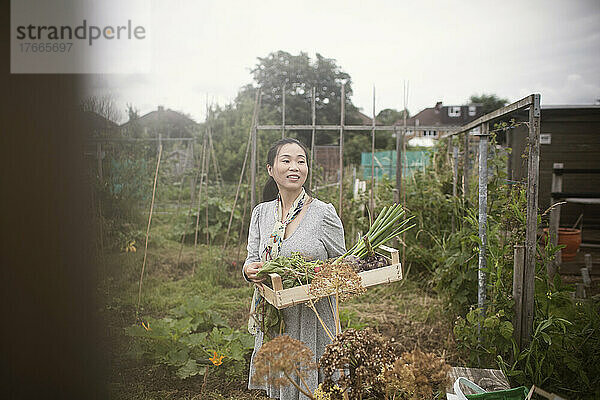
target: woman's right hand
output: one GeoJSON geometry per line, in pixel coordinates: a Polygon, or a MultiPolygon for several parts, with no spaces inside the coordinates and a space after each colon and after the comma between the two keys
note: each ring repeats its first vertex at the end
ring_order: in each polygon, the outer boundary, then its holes
{"type": "Polygon", "coordinates": [[[260,285],[265,279],[264,277],[262,278],[257,277],[257,274],[264,263],[265,262],[254,262],[247,264],[244,268],[244,270],[248,279],[258,285],[260,285]]]}

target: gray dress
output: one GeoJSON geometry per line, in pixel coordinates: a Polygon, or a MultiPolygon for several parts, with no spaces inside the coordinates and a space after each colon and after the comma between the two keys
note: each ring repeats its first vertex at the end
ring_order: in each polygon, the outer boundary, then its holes
{"type": "MultiPolygon", "coordinates": [[[[315,198],[309,205],[296,230],[287,238],[283,240],[280,255],[285,256],[290,256],[292,252],[299,252],[305,257],[324,260],[345,253],[345,246],[343,226],[332,204],[326,203],[315,198]]],[[[317,362],[323,353],[327,344],[331,342],[313,311],[304,304],[282,309],[285,323],[284,334],[301,341],[308,346],[315,355],[314,361],[317,362]]],[[[249,229],[248,244],[248,255],[244,265],[253,262],[260,261],[260,257],[275,224],[275,212],[276,200],[258,204],[253,211],[249,229]]],[[[265,389],[269,397],[284,400],[303,400],[308,399],[292,385],[284,387],[266,386],[255,386],[249,378],[248,389],[265,389]]],[[[329,330],[335,334],[335,328],[334,319],[330,304],[326,297],[316,302],[316,308],[329,330]]],[[[319,382],[323,380],[321,372],[311,371],[306,381],[312,393],[317,387],[319,382]]],[[[254,357],[263,344],[263,333],[259,332],[255,337],[255,344],[250,365],[250,379],[254,372],[254,357]]],[[[332,297],[332,303],[335,308],[335,299],[332,297]]],[[[301,382],[297,383],[302,386],[301,382]]]]}

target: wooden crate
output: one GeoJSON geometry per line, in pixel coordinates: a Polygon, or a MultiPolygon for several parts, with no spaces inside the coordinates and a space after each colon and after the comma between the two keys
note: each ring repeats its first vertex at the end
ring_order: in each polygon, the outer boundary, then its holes
{"type": "MultiPolygon", "coordinates": [[[[273,290],[264,284],[259,290],[262,296],[271,304],[279,309],[285,308],[306,302],[311,299],[315,300],[317,297],[309,295],[310,284],[306,285],[298,286],[287,289],[283,289],[281,276],[277,274],[270,274],[273,290]]],[[[401,264],[399,258],[398,250],[385,246],[379,246],[379,250],[389,253],[389,258],[392,265],[372,270],[357,273],[362,279],[362,285],[364,288],[380,284],[393,282],[401,280],[403,277],[401,264]]]]}

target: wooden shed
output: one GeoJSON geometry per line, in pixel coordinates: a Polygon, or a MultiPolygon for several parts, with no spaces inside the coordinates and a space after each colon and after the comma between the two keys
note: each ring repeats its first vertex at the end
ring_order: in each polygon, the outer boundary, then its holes
{"type": "MultiPolygon", "coordinates": [[[[542,106],[541,118],[539,196],[539,209],[545,211],[551,203],[553,164],[562,163],[565,169],[578,169],[583,170],[600,169],[600,105],[562,105],[560,106],[542,106]]],[[[515,180],[523,180],[527,173],[526,159],[522,159],[522,154],[526,154],[527,138],[527,126],[519,126],[506,135],[500,135],[499,139],[512,148],[509,164],[509,178],[515,180]]],[[[586,230],[600,230],[600,204],[569,203],[561,207],[560,226],[572,226],[583,213],[583,240],[587,242],[590,237],[586,238],[586,230]]],[[[597,193],[600,197],[600,174],[578,173],[563,176],[562,192],[590,194],[597,193]]],[[[527,121],[524,115],[516,120],[527,121]]]]}
{"type": "Polygon", "coordinates": [[[334,182],[338,181],[339,177],[339,146],[335,145],[324,145],[320,146],[314,146],[314,160],[317,165],[323,168],[323,179],[325,183],[334,182]]]}

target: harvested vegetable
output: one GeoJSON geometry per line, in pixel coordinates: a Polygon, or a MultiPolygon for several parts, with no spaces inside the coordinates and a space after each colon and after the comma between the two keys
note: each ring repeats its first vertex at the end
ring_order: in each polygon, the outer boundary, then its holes
{"type": "Polygon", "coordinates": [[[343,262],[348,264],[352,266],[356,272],[360,272],[367,271],[391,265],[390,260],[386,257],[380,254],[374,253],[373,255],[369,255],[362,259],[358,257],[353,255],[349,255],[343,258],[343,262]]]}
{"type": "MultiPolygon", "coordinates": [[[[291,257],[285,257],[281,256],[269,261],[265,262],[257,274],[258,278],[267,277],[272,273],[276,273],[281,276],[283,288],[286,289],[296,286],[310,283],[314,277],[315,273],[319,270],[324,261],[318,260],[312,261],[305,259],[300,253],[294,252],[291,257]]],[[[268,278],[266,282],[270,287],[271,283],[268,278]]]]}
{"type": "MultiPolygon", "coordinates": [[[[375,252],[379,247],[414,226],[414,224],[407,226],[412,217],[403,219],[405,212],[400,204],[395,204],[385,207],[374,221],[366,235],[343,255],[332,261],[336,264],[342,262],[353,266],[356,273],[383,267],[391,264],[387,258],[375,252]]],[[[287,289],[296,286],[310,283],[324,262],[319,260],[307,260],[298,253],[293,253],[291,257],[281,257],[265,262],[256,276],[267,278],[272,272],[281,275],[283,288],[287,289]]],[[[267,285],[271,286],[270,280],[266,279],[267,285]]]]}
{"type": "Polygon", "coordinates": [[[384,207],[371,226],[367,234],[340,258],[343,258],[349,255],[354,255],[362,259],[368,255],[372,255],[379,246],[398,236],[402,233],[415,226],[414,224],[406,226],[413,217],[403,219],[405,212],[401,205],[397,204],[392,205],[384,207]]]}

